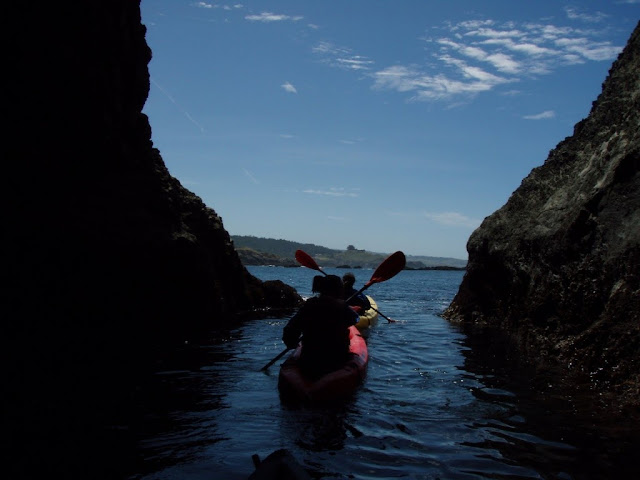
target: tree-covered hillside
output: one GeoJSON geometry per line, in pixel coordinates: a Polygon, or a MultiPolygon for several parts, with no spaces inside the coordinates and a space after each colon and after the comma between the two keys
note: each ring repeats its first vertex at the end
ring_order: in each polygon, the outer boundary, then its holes
{"type": "MultiPolygon", "coordinates": [[[[241,259],[245,265],[271,265],[290,266],[295,265],[295,251],[299,249],[304,251],[313,257],[323,267],[331,267],[348,266],[352,268],[376,268],[392,252],[384,253],[369,252],[364,250],[360,250],[351,245],[345,246],[344,250],[332,249],[312,244],[300,243],[288,240],[263,238],[251,236],[232,236],[232,239],[241,259]]],[[[466,267],[466,261],[461,259],[421,256],[413,256],[407,255],[407,268],[419,269],[424,268],[452,268],[461,269],[466,267]]]]}
{"type": "Polygon", "coordinates": [[[299,249],[303,250],[313,256],[321,254],[332,254],[337,251],[328,248],[311,244],[306,244],[280,239],[261,238],[253,236],[231,236],[236,248],[247,248],[258,251],[272,254],[286,258],[294,259],[295,251],[299,249]]]}

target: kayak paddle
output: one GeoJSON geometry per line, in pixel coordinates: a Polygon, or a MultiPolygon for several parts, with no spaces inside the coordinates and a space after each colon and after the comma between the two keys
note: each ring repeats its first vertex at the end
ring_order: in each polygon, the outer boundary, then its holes
{"type": "Polygon", "coordinates": [[[305,252],[301,250],[297,250],[295,253],[295,258],[301,265],[311,269],[316,270],[322,273],[327,277],[327,273],[320,268],[317,263],[310,255],[305,252]]]}
{"type": "Polygon", "coordinates": [[[388,317],[378,310],[372,306],[370,308],[376,312],[388,321],[388,323],[394,323],[398,321],[388,317]]]}
{"type": "Polygon", "coordinates": [[[346,300],[347,302],[357,295],[361,293],[372,285],[378,283],[385,281],[393,277],[403,270],[406,264],[406,259],[404,253],[400,251],[397,251],[385,259],[374,272],[369,281],[359,290],[346,300]]]}
{"type": "Polygon", "coordinates": [[[281,352],[268,363],[259,370],[261,371],[265,371],[272,365],[288,352],[288,351],[292,349],[287,347],[286,349],[285,349],[281,352]]]}
{"type": "MultiPolygon", "coordinates": [[[[398,251],[391,255],[382,262],[374,272],[371,278],[360,291],[350,297],[347,302],[373,284],[388,280],[401,271],[406,266],[406,259],[402,251],[398,251]]],[[[327,275],[318,265],[316,261],[308,254],[300,249],[295,252],[295,259],[302,265],[306,267],[320,272],[327,275]]],[[[377,309],[370,307],[390,323],[396,321],[386,316],[377,309]]]]}
{"type": "MultiPolygon", "coordinates": [[[[361,293],[375,283],[379,283],[387,280],[395,276],[405,267],[406,261],[405,255],[401,251],[397,251],[385,259],[377,268],[368,282],[357,292],[348,299],[347,302],[355,296],[361,293]]],[[[295,252],[295,259],[303,266],[320,272],[327,275],[310,255],[300,249],[295,252]]],[[[268,363],[259,370],[265,371],[291,349],[287,347],[282,351],[268,363]]],[[[373,309],[391,323],[396,321],[387,317],[376,309],[373,309]]]]}

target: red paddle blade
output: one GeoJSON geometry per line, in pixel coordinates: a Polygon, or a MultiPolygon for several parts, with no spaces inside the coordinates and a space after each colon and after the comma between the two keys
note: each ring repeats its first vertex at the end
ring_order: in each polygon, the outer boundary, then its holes
{"type": "Polygon", "coordinates": [[[385,281],[396,275],[403,270],[406,264],[406,259],[404,253],[401,251],[397,251],[385,259],[374,272],[371,278],[367,284],[368,285],[385,281]]]}
{"type": "Polygon", "coordinates": [[[305,252],[301,250],[297,250],[295,253],[295,258],[301,265],[314,270],[321,271],[320,267],[318,265],[312,257],[305,252]]]}

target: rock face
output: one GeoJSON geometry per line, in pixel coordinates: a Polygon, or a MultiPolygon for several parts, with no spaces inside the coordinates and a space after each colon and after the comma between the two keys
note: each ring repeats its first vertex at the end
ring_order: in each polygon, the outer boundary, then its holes
{"type": "MultiPolygon", "coordinates": [[[[8,80],[2,157],[5,200],[3,266],[6,287],[3,336],[7,370],[4,380],[12,404],[4,411],[23,412],[7,429],[14,445],[47,445],[27,452],[22,464],[54,471],[59,461],[68,479],[82,463],[65,452],[79,451],[98,415],[103,423],[115,422],[130,393],[127,389],[141,366],[154,362],[157,346],[196,339],[243,312],[272,307],[293,308],[301,299],[294,290],[280,283],[262,284],[243,268],[219,216],[169,174],[158,151],[152,145],[150,124],[142,112],[149,90],[148,63],[151,57],[140,15],[139,2],[128,0],[88,0],[81,2],[39,2],[37,6],[15,3],[7,26],[8,80]]],[[[95,478],[99,472],[86,472],[85,478],[95,478]]]]}
{"type": "MultiPolygon", "coordinates": [[[[140,15],[139,2],[91,0],[82,5],[46,5],[34,12],[23,8],[30,21],[20,24],[15,45],[17,65],[12,71],[12,95],[19,99],[7,113],[10,119],[5,174],[9,180],[8,245],[5,267],[10,279],[9,295],[20,305],[21,317],[34,319],[29,332],[87,329],[83,334],[120,337],[124,327],[135,342],[157,338],[186,339],[225,321],[239,312],[268,307],[263,285],[244,269],[219,216],[169,174],[157,149],[152,146],[150,125],[142,110],[149,91],[148,63],[151,57],[140,15]]],[[[283,290],[278,307],[295,306],[297,302],[294,292],[283,290]]],[[[18,330],[28,322],[16,322],[18,330]]]]}
{"type": "Polygon", "coordinates": [[[534,169],[502,208],[488,217],[469,239],[467,247],[469,254],[468,270],[459,291],[444,317],[467,326],[488,325],[507,333],[532,363],[561,365],[567,375],[587,375],[594,389],[619,405],[640,406],[640,23],[614,64],[588,117],[575,126],[574,134],[563,141],[552,151],[543,166],[534,169]]]}
{"type": "MultiPolygon", "coordinates": [[[[20,25],[12,92],[20,100],[11,111],[5,172],[10,191],[8,264],[13,296],[22,297],[22,313],[50,326],[55,311],[65,310],[65,322],[96,327],[98,317],[108,324],[144,324],[145,336],[166,331],[171,337],[188,336],[221,322],[242,311],[267,307],[262,284],[244,269],[219,216],[169,174],[157,149],[152,148],[150,123],[142,111],[149,89],[148,63],[151,57],[140,16],[139,1],[84,1],[81,9],[71,5],[47,5],[35,12],[29,11],[30,21],[20,25]]],[[[296,305],[295,294],[283,291],[282,297],[296,305]]]]}

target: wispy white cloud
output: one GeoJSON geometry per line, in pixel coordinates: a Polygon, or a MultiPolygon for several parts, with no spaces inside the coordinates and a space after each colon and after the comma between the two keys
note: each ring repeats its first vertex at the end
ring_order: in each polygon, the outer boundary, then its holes
{"type": "Polygon", "coordinates": [[[373,61],[367,59],[361,56],[356,55],[349,58],[338,58],[335,60],[338,65],[346,69],[357,70],[367,70],[372,63],[373,65],[373,61]]]}
{"type": "Polygon", "coordinates": [[[354,54],[351,49],[343,47],[338,47],[329,42],[320,42],[312,48],[313,53],[320,57],[322,62],[334,67],[355,71],[370,70],[371,66],[375,62],[364,56],[354,54]]]}
{"type": "Polygon", "coordinates": [[[362,137],[358,137],[356,138],[344,138],[339,140],[340,143],[347,145],[353,145],[364,142],[366,140],[362,137]]]}
{"type": "Polygon", "coordinates": [[[210,3],[203,1],[194,2],[194,6],[199,8],[212,9],[221,9],[229,11],[235,9],[242,9],[244,6],[241,4],[227,5],[229,4],[218,4],[210,3]]]}
{"type": "MultiPolygon", "coordinates": [[[[465,31],[464,30],[466,26],[464,23],[458,25],[452,29],[452,31],[463,37],[473,37],[473,36],[491,39],[500,39],[504,40],[507,39],[512,41],[514,39],[522,38],[525,34],[520,30],[511,28],[511,23],[505,24],[504,29],[500,29],[500,27],[494,28],[483,27],[477,28],[471,28],[465,31]]],[[[489,25],[494,25],[494,21],[490,21],[489,25]]]]}
{"type": "Polygon", "coordinates": [[[414,92],[413,100],[432,100],[443,99],[465,94],[470,95],[489,90],[497,84],[508,80],[489,74],[477,68],[470,68],[462,62],[458,63],[449,58],[447,63],[457,63],[465,78],[464,80],[452,79],[443,74],[431,75],[425,74],[414,67],[393,66],[375,73],[373,89],[392,89],[402,92],[414,92]]]}
{"type": "Polygon", "coordinates": [[[243,171],[246,176],[250,179],[252,183],[256,184],[260,184],[259,180],[254,176],[252,172],[243,167],[243,171]]]}
{"type": "Polygon", "coordinates": [[[494,53],[486,56],[485,60],[491,64],[499,71],[505,73],[514,74],[518,73],[521,69],[521,65],[519,61],[514,60],[511,56],[504,53],[494,53]]]}
{"type": "Polygon", "coordinates": [[[276,14],[269,12],[265,12],[258,14],[246,15],[245,19],[249,21],[253,21],[267,23],[285,21],[294,21],[294,22],[302,20],[305,17],[301,16],[293,16],[282,14],[276,14]]]}
{"type": "Polygon", "coordinates": [[[569,54],[574,54],[578,59],[582,58],[593,61],[599,61],[608,60],[615,57],[620,52],[620,48],[606,43],[595,43],[581,42],[573,45],[566,44],[566,49],[569,54]]]}
{"type": "Polygon", "coordinates": [[[386,212],[391,216],[409,219],[414,222],[426,219],[435,223],[450,227],[476,228],[481,224],[481,220],[473,218],[458,212],[449,211],[441,212],[419,212],[415,211],[409,212],[399,212],[386,212]]]}
{"type": "Polygon", "coordinates": [[[594,14],[590,14],[583,12],[578,11],[575,7],[565,7],[565,11],[569,19],[574,20],[580,20],[586,22],[595,23],[600,22],[609,16],[601,12],[597,12],[594,14]]]}
{"type": "Polygon", "coordinates": [[[474,219],[457,212],[438,212],[440,213],[425,212],[424,215],[427,219],[446,226],[459,227],[475,228],[479,226],[481,222],[480,220],[474,219]]]}
{"type": "MultiPolygon", "coordinates": [[[[550,23],[533,23],[499,22],[488,19],[448,24],[435,36],[422,38],[435,61],[423,64],[399,64],[385,67],[370,73],[374,89],[388,90],[411,94],[410,100],[426,101],[441,100],[454,101],[496,89],[502,86],[548,74],[562,67],[594,61],[606,61],[614,59],[624,46],[615,45],[604,37],[603,31],[571,25],[558,25],[550,23]]],[[[600,14],[584,15],[568,8],[567,14],[573,22],[592,22],[605,18],[600,14]]],[[[323,44],[316,48],[330,51],[332,46],[323,44]]]]}
{"type": "Polygon", "coordinates": [[[332,187],[328,189],[307,189],[303,190],[303,193],[309,194],[326,196],[343,197],[358,197],[359,195],[356,191],[350,190],[340,187],[332,187]]]}
{"type": "Polygon", "coordinates": [[[205,131],[204,127],[191,116],[169,93],[152,78],[150,80],[165,96],[186,118],[200,130],[203,134],[205,131]]]}
{"type": "Polygon", "coordinates": [[[181,178],[180,181],[181,184],[185,186],[196,186],[200,185],[200,182],[189,179],[181,178]]]}
{"type": "Polygon", "coordinates": [[[515,61],[511,56],[501,52],[495,53],[489,53],[484,49],[477,46],[472,46],[466,45],[443,38],[438,40],[439,45],[450,47],[464,56],[480,62],[486,62],[497,69],[499,71],[507,73],[517,73],[520,68],[519,62],[515,61]]]}
{"type": "Polygon", "coordinates": [[[297,90],[294,85],[293,86],[290,82],[286,82],[280,86],[287,92],[292,93],[297,93],[297,90]]]}
{"type": "Polygon", "coordinates": [[[442,55],[439,59],[445,64],[453,66],[457,68],[459,72],[464,78],[476,81],[486,85],[490,88],[495,85],[509,81],[502,77],[490,73],[479,67],[470,65],[463,60],[447,55],[442,55]]]}
{"type": "Polygon", "coordinates": [[[524,119],[531,120],[540,120],[554,118],[555,116],[555,112],[551,110],[549,110],[536,114],[523,116],[524,119]]]}
{"type": "Polygon", "coordinates": [[[291,134],[280,134],[280,137],[286,139],[290,139],[295,138],[295,136],[291,134]]]}
{"type": "Polygon", "coordinates": [[[522,94],[522,91],[515,89],[511,89],[513,90],[509,90],[501,92],[501,95],[506,96],[517,96],[522,94]]]}
{"type": "Polygon", "coordinates": [[[327,220],[328,219],[332,221],[343,223],[346,223],[351,221],[352,220],[347,217],[337,216],[327,216],[327,220]]]}

